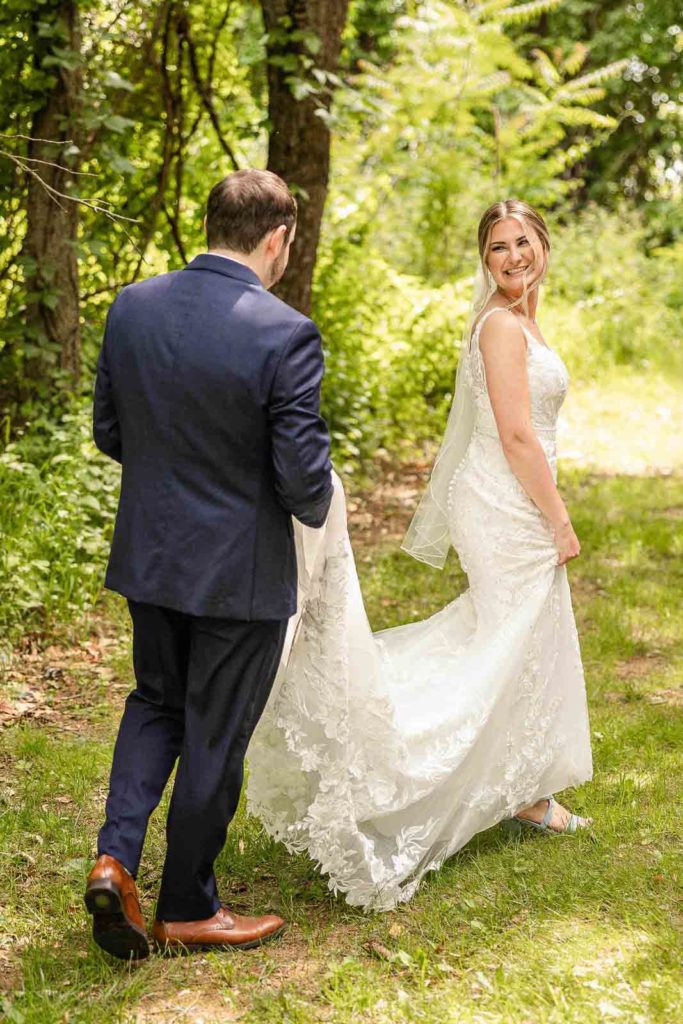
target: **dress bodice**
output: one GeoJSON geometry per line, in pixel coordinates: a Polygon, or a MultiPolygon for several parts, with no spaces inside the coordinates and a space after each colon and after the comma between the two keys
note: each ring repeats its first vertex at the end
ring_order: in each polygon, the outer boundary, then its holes
{"type": "MultiPolygon", "coordinates": [[[[555,351],[537,340],[531,332],[520,323],[527,340],[527,365],[532,426],[540,436],[554,438],[558,415],[568,389],[569,377],[564,363],[555,351]]],[[[471,387],[476,410],[474,429],[477,433],[498,438],[498,432],[486,385],[485,370],[479,346],[479,337],[482,326],[486,319],[500,307],[496,307],[483,314],[473,332],[464,370],[466,383],[471,387]]]]}

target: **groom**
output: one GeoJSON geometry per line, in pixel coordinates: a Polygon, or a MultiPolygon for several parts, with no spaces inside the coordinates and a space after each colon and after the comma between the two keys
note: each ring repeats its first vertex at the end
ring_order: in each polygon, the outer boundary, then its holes
{"type": "Polygon", "coordinates": [[[324,524],[332,494],[328,431],[318,412],[323,363],[319,333],[313,322],[268,293],[285,271],[296,228],[296,202],[283,181],[267,171],[245,170],[231,174],[211,189],[205,223],[209,249],[185,268],[126,287],[111,306],[98,364],[94,404],[94,438],[99,448],[122,465],[121,493],[105,586],[127,597],[133,626],[133,660],[137,686],[127,698],[115,746],[105,820],[98,839],[98,859],[88,878],[85,899],[96,943],[117,958],[147,957],[149,946],[135,883],[148,821],[178,761],[166,829],[167,849],[152,935],[160,947],[250,948],[278,935],[285,926],[279,916],[241,917],[220,904],[213,868],[239,801],[246,748],[269,695],[282,650],[287,620],[296,607],[296,566],[291,516],[314,528],[324,524]]]}

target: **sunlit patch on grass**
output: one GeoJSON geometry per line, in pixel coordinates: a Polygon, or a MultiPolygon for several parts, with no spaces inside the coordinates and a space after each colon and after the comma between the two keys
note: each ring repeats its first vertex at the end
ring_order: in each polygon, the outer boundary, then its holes
{"type": "Polygon", "coordinates": [[[683,465],[683,435],[679,428],[682,389],[679,382],[654,371],[643,373],[624,368],[610,371],[609,387],[602,379],[592,383],[576,383],[571,387],[558,424],[558,445],[564,461],[614,474],[642,475],[680,470],[683,465]]]}

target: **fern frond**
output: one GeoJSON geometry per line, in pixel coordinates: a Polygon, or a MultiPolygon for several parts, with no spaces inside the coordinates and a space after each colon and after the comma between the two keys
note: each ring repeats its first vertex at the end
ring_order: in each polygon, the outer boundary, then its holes
{"type": "Polygon", "coordinates": [[[522,24],[529,21],[532,21],[544,14],[556,9],[563,3],[563,0],[532,0],[532,2],[528,2],[517,6],[504,8],[498,12],[497,19],[502,23],[522,24]]]}
{"type": "Polygon", "coordinates": [[[595,111],[572,107],[559,107],[557,112],[563,122],[568,125],[575,126],[586,126],[596,128],[612,129],[616,127],[618,122],[615,118],[598,113],[595,111]]]}
{"type": "Polygon", "coordinates": [[[475,88],[471,91],[477,96],[488,95],[510,85],[512,78],[510,74],[506,71],[499,71],[483,77],[476,83],[475,88]]]}
{"type": "Polygon", "coordinates": [[[611,63],[586,74],[566,83],[562,88],[568,91],[580,90],[588,86],[592,86],[612,79],[618,77],[621,73],[630,63],[630,59],[626,58],[611,63]]]}
{"type": "Polygon", "coordinates": [[[568,75],[572,77],[577,74],[585,62],[589,49],[583,42],[577,42],[571,52],[564,60],[562,66],[562,70],[568,75]]]}
{"type": "Polygon", "coordinates": [[[536,60],[536,68],[541,78],[551,87],[556,85],[561,81],[560,76],[554,64],[547,54],[542,49],[534,48],[530,51],[536,60]]]}
{"type": "Polygon", "coordinates": [[[509,0],[487,0],[484,2],[480,3],[473,8],[471,12],[472,17],[479,21],[486,21],[494,18],[499,11],[509,6],[509,0]]]}
{"type": "Polygon", "coordinates": [[[580,91],[574,90],[569,91],[561,88],[555,92],[553,98],[559,101],[570,100],[572,104],[583,105],[588,105],[599,101],[604,98],[606,94],[606,90],[601,87],[596,87],[592,88],[587,88],[580,91]]]}

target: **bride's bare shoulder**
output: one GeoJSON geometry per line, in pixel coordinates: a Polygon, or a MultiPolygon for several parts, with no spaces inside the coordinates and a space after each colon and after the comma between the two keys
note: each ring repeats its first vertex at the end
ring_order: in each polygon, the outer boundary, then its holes
{"type": "Polygon", "coordinates": [[[519,347],[520,342],[525,349],[526,341],[524,333],[517,317],[510,310],[500,306],[492,306],[482,314],[479,320],[480,327],[479,338],[480,348],[484,351],[494,345],[498,348],[502,345],[506,347],[511,346],[519,347]]]}

